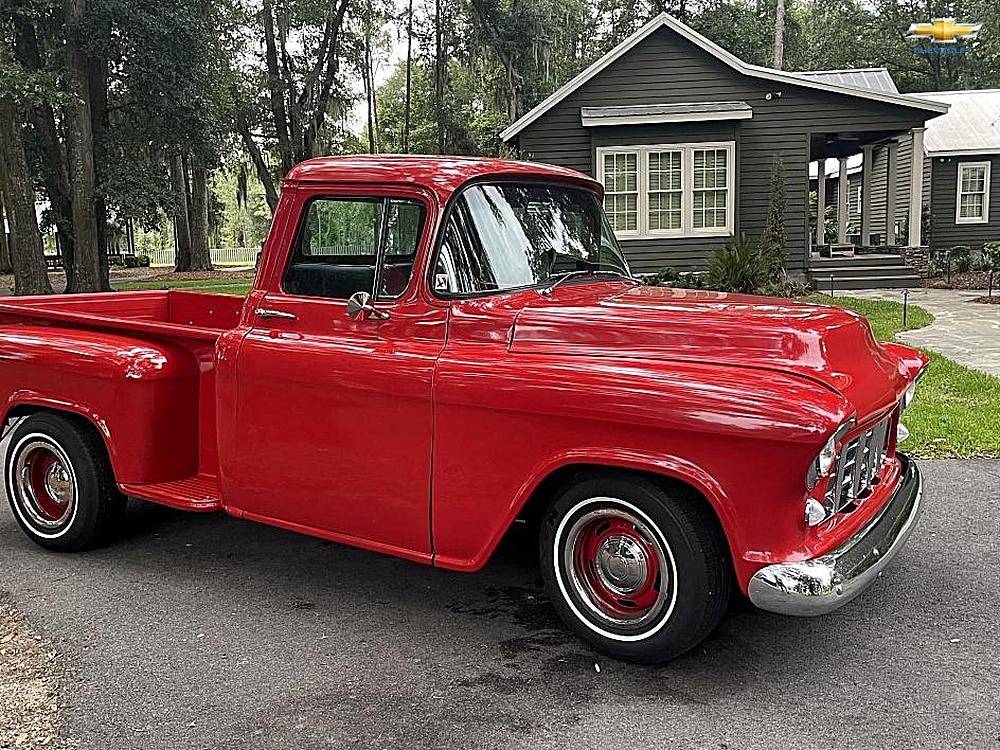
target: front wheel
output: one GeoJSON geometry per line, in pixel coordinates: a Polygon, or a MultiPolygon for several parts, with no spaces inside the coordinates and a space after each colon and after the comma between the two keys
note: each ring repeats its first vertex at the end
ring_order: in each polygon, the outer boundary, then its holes
{"type": "Polygon", "coordinates": [[[599,649],[622,659],[648,664],[667,662],[701,642],[718,624],[729,600],[731,584],[728,553],[716,520],[699,496],[688,488],[670,483],[659,484],[641,477],[619,474],[599,474],[579,477],[555,499],[543,521],[540,534],[540,559],[546,587],[561,617],[578,634],[599,649]]]}
{"type": "Polygon", "coordinates": [[[32,541],[47,549],[64,552],[78,551],[98,545],[106,540],[124,512],[127,500],[117,489],[103,443],[90,425],[79,418],[53,413],[43,413],[28,417],[15,428],[9,442],[5,464],[5,484],[8,500],[17,522],[32,541]]]}

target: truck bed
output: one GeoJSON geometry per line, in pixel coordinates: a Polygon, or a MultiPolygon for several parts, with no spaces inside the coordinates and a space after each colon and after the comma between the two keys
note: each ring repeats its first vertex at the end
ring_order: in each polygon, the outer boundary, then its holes
{"type": "Polygon", "coordinates": [[[244,300],[236,296],[171,290],[73,295],[55,295],[0,299],[0,405],[6,404],[7,412],[41,407],[72,411],[86,417],[105,435],[119,487],[130,495],[192,510],[213,510],[220,507],[216,423],[216,345],[221,336],[238,325],[244,300]]]}
{"type": "Polygon", "coordinates": [[[179,290],[160,290],[111,293],[10,298],[0,300],[0,324],[33,321],[52,321],[81,327],[146,332],[175,337],[214,340],[222,332],[238,325],[244,299],[231,295],[202,293],[179,290]]]}

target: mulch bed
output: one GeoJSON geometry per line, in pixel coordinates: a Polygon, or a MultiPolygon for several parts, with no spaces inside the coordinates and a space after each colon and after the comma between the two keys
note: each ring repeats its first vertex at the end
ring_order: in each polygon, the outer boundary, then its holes
{"type": "Polygon", "coordinates": [[[71,746],[61,738],[63,689],[67,676],[61,665],[60,658],[56,650],[34,631],[14,606],[8,594],[0,594],[0,749],[66,748],[71,746]]]}
{"type": "Polygon", "coordinates": [[[962,273],[953,273],[950,280],[944,277],[934,277],[923,280],[923,287],[941,289],[957,289],[961,290],[980,289],[986,289],[988,286],[988,272],[982,271],[974,271],[962,273]]]}
{"type": "Polygon", "coordinates": [[[979,303],[986,304],[991,304],[1000,305],[1000,291],[996,291],[992,297],[986,296],[979,297],[974,299],[974,301],[979,303]]]}

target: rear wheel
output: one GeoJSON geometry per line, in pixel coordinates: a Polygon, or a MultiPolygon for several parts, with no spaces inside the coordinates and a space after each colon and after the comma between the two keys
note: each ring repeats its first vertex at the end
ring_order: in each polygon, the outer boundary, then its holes
{"type": "Polygon", "coordinates": [[[715,518],[693,491],[679,485],[658,484],[641,477],[618,474],[581,476],[555,499],[544,519],[540,535],[540,555],[543,577],[556,607],[565,622],[592,645],[616,657],[647,664],[668,661],[700,643],[716,626],[729,600],[731,584],[728,555],[715,518]]]}
{"type": "Polygon", "coordinates": [[[59,414],[45,413],[28,417],[15,428],[9,442],[5,465],[5,483],[8,500],[17,521],[28,537],[41,546],[54,551],[77,551],[98,545],[106,540],[124,512],[126,499],[117,489],[104,445],[90,425],[78,418],[59,414]]]}

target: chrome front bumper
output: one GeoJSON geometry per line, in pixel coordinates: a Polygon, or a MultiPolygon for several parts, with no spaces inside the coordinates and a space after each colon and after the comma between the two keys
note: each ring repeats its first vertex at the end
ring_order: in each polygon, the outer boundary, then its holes
{"type": "Polygon", "coordinates": [[[860,595],[880,574],[902,547],[909,536],[922,509],[922,481],[914,462],[904,455],[897,454],[902,466],[902,481],[893,495],[878,514],[842,546],[820,557],[804,561],[769,565],[754,574],[749,583],[748,595],[753,604],[762,609],[782,614],[798,616],[816,616],[835,610],[860,595]]]}

